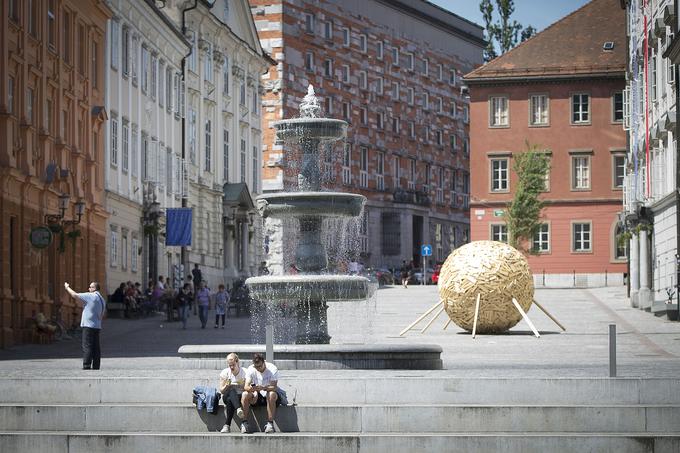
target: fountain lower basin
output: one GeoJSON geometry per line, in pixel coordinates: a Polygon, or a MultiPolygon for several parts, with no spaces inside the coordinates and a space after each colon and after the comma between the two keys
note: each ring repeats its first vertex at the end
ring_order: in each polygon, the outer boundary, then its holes
{"type": "Polygon", "coordinates": [[[277,139],[290,143],[299,143],[302,141],[336,141],[346,136],[348,124],[344,121],[330,118],[312,118],[305,117],[301,118],[295,118],[271,122],[271,126],[275,128],[277,132],[277,139]]]}
{"type": "Polygon", "coordinates": [[[323,217],[339,218],[344,217],[358,217],[361,213],[365,197],[361,195],[337,192],[290,192],[266,194],[259,196],[256,201],[259,212],[264,217],[284,218],[323,217]]]}
{"type": "Polygon", "coordinates": [[[328,301],[350,301],[365,300],[372,295],[373,288],[368,279],[360,276],[338,275],[287,275],[283,276],[262,276],[249,278],[245,282],[249,289],[251,297],[257,300],[271,302],[307,301],[320,303],[328,301]]]}

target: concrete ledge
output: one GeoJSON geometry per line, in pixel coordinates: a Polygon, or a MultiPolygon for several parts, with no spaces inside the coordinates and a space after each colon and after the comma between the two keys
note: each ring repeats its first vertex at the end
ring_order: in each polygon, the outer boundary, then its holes
{"type": "MultiPolygon", "coordinates": [[[[443,367],[441,359],[442,348],[438,345],[426,344],[399,345],[393,344],[358,344],[354,345],[340,344],[315,344],[311,345],[274,345],[274,362],[281,369],[399,369],[435,370],[443,367]]],[[[232,345],[184,345],[179,348],[178,353],[182,359],[182,368],[199,368],[224,369],[227,354],[234,351],[245,360],[256,352],[265,353],[265,345],[236,344],[232,345]]]]}
{"type": "Polygon", "coordinates": [[[537,453],[567,451],[615,451],[619,453],[666,453],[677,452],[680,447],[680,436],[638,433],[590,434],[547,434],[533,435],[525,433],[443,434],[420,433],[416,434],[332,434],[328,433],[248,435],[211,433],[207,434],[178,434],[74,433],[55,434],[48,432],[20,433],[6,432],[0,434],[0,447],[6,452],[77,453],[90,453],[94,451],[137,452],[151,452],[195,453],[199,451],[267,451],[308,453],[345,453],[349,452],[360,453],[412,453],[416,451],[443,451],[455,453],[465,453],[499,451],[514,453],[537,453]]]}

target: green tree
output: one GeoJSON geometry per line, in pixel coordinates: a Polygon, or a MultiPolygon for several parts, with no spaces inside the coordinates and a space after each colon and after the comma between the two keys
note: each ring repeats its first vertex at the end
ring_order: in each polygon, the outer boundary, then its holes
{"type": "Polygon", "coordinates": [[[479,6],[485,25],[487,44],[484,50],[484,57],[485,61],[489,61],[497,56],[496,48],[499,47],[501,55],[517,45],[519,38],[523,41],[536,34],[536,29],[530,25],[525,28],[520,23],[510,18],[515,11],[514,0],[495,0],[495,7],[490,0],[481,0],[479,6]],[[494,21],[494,11],[497,12],[498,18],[494,21]]]}
{"type": "Polygon", "coordinates": [[[512,201],[510,202],[505,216],[508,229],[510,245],[525,253],[533,253],[533,239],[540,229],[541,225],[541,212],[546,203],[539,198],[541,192],[545,191],[546,176],[550,166],[548,154],[549,150],[542,149],[536,145],[530,145],[527,140],[526,144],[527,150],[513,157],[513,169],[517,175],[517,184],[512,201]]]}

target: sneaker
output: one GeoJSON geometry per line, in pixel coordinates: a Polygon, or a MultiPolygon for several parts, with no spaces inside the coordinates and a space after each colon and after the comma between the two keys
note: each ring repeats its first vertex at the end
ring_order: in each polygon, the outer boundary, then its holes
{"type": "Polygon", "coordinates": [[[236,412],[236,414],[240,419],[244,419],[244,415],[243,410],[241,407],[239,407],[236,412]]]}
{"type": "Polygon", "coordinates": [[[248,434],[248,424],[245,420],[241,425],[241,433],[244,434],[248,434]]]}
{"type": "Polygon", "coordinates": [[[265,426],[265,428],[264,432],[267,433],[272,433],[275,431],[274,428],[273,422],[267,422],[265,426]]]}
{"type": "Polygon", "coordinates": [[[220,327],[223,329],[225,329],[225,326],[223,325],[220,327]]]}
{"type": "Polygon", "coordinates": [[[216,330],[218,327],[217,323],[214,327],[216,330]]]}
{"type": "Polygon", "coordinates": [[[230,426],[226,424],[222,427],[222,428],[220,432],[223,433],[230,433],[230,426]]]}

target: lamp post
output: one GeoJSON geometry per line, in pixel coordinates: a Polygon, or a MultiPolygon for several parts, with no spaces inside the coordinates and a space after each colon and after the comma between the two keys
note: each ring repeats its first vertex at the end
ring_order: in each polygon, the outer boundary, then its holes
{"type": "Polygon", "coordinates": [[[158,241],[159,219],[161,214],[160,209],[160,203],[156,201],[147,204],[147,206],[144,218],[144,230],[147,241],[148,249],[148,277],[155,283],[158,277],[158,241]]]}

